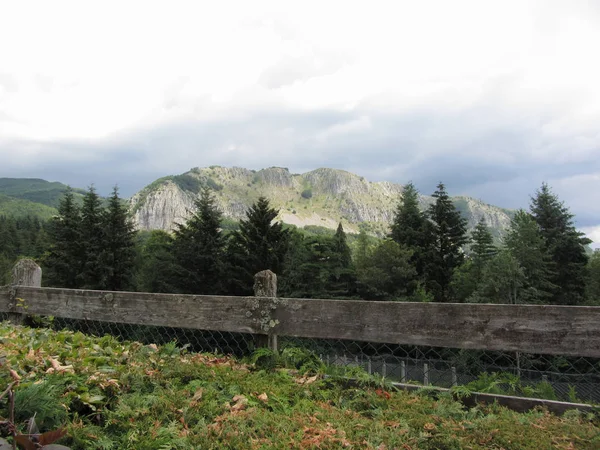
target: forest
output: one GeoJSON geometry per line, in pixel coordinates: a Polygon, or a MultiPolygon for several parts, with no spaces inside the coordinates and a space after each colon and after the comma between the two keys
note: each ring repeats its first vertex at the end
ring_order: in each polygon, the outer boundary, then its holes
{"type": "Polygon", "coordinates": [[[43,268],[44,286],[70,288],[197,294],[252,295],[253,274],[268,268],[278,275],[279,293],[281,297],[405,301],[468,302],[522,304],[600,305],[600,251],[589,252],[590,240],[576,229],[573,215],[545,183],[533,194],[528,210],[518,210],[500,242],[495,242],[483,219],[469,234],[464,219],[452,203],[444,185],[440,183],[433,195],[435,202],[424,212],[418,208],[418,190],[410,183],[405,186],[399,199],[389,234],[383,239],[372,237],[363,227],[358,235],[346,235],[341,223],[336,231],[315,227],[298,228],[275,221],[278,214],[267,198],[261,197],[249,208],[244,219],[238,223],[224,217],[217,207],[211,186],[203,187],[196,202],[196,211],[185,224],[178,225],[172,234],[163,231],[139,232],[134,229],[127,208],[115,188],[110,197],[104,201],[91,186],[80,202],[69,189],[60,201],[58,215],[46,221],[33,216],[1,216],[0,224],[0,285],[9,283],[11,266],[21,257],[34,258],[43,268]]]}

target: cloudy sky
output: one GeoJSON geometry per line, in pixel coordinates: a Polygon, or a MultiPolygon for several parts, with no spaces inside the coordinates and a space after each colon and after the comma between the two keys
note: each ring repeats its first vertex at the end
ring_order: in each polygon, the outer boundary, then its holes
{"type": "Polygon", "coordinates": [[[105,194],[116,183],[127,197],[158,177],[212,164],[256,169],[280,165],[298,173],[324,166],[345,169],[374,180],[386,180],[403,183],[412,180],[423,193],[431,193],[440,179],[452,194],[467,194],[504,207],[526,207],[534,190],[545,180],[576,215],[578,225],[600,243],[600,2],[571,0],[465,1],[242,1],[26,1],[0,0],[0,177],[39,177],[83,187],[93,183],[105,194]]]}

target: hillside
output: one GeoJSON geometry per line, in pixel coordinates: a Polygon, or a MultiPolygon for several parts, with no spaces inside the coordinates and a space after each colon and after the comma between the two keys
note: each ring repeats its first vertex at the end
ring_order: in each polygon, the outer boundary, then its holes
{"type": "MultiPolygon", "coordinates": [[[[287,349],[287,366],[271,365],[268,354],[257,352],[252,362],[205,353],[189,353],[172,343],[161,346],[122,341],[108,335],[97,338],[74,332],[14,326],[0,321],[0,392],[15,379],[15,421],[20,432],[25,429],[25,421],[33,416],[43,432],[65,426],[66,435],[58,442],[73,449],[204,449],[215,448],[260,449],[284,448],[319,449],[357,448],[374,449],[497,449],[501,448],[530,449],[598,449],[599,433],[596,417],[573,411],[560,418],[541,410],[517,413],[495,405],[466,408],[449,395],[425,389],[416,393],[396,391],[382,380],[372,379],[355,369],[352,375],[369,381],[353,387],[336,367],[323,366],[314,355],[295,348],[287,349]]],[[[9,417],[8,403],[4,398],[0,403],[0,421],[9,417]]],[[[0,448],[9,448],[8,442],[0,437],[0,448]]],[[[4,427],[0,436],[6,436],[4,427]]]]}
{"type": "MultiPolygon", "coordinates": [[[[61,198],[69,186],[59,182],[51,182],[40,179],[30,178],[0,178],[0,215],[4,215],[18,217],[30,215],[46,220],[57,214],[57,209],[61,198]]],[[[76,188],[72,188],[77,201],[81,201],[86,190],[76,188]]]]}
{"type": "MultiPolygon", "coordinates": [[[[279,219],[286,223],[300,226],[312,225],[335,228],[341,221],[347,231],[357,233],[359,229],[359,224],[364,223],[369,231],[376,234],[386,233],[402,190],[402,185],[389,182],[371,182],[362,177],[342,170],[322,168],[302,174],[292,174],[285,168],[273,167],[257,171],[240,168],[229,168],[213,166],[206,168],[195,168],[183,174],[161,178],[147,186],[131,198],[131,207],[137,227],[144,230],[157,229],[172,230],[175,223],[184,221],[194,209],[194,200],[203,185],[211,186],[215,191],[218,204],[226,217],[241,219],[248,207],[260,196],[268,197],[274,207],[280,209],[279,219]]],[[[454,197],[453,201],[458,209],[468,221],[469,228],[473,228],[482,216],[497,237],[510,224],[510,211],[490,205],[469,197],[454,197]]],[[[431,196],[421,195],[421,207],[426,208],[433,200],[431,196]]]]}

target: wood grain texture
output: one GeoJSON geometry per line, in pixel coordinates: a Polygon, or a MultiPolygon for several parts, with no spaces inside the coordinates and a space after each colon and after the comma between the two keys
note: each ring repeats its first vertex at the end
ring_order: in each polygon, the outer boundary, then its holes
{"type": "MultiPolygon", "coordinates": [[[[495,350],[574,356],[600,357],[600,307],[551,306],[547,305],[503,305],[379,302],[344,300],[324,300],[206,296],[94,291],[23,287],[18,286],[16,296],[25,299],[28,314],[51,315],[68,318],[237,332],[314,338],[341,339],[397,344],[408,344],[457,348],[495,350]]],[[[6,301],[1,301],[0,311],[6,311],[6,301]]]]}

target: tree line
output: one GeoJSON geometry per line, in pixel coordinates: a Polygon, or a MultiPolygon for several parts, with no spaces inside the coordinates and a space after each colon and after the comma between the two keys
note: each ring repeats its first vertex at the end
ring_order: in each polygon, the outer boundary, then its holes
{"type": "Polygon", "coordinates": [[[185,223],[177,225],[172,234],[162,231],[136,232],[116,188],[107,200],[103,202],[92,186],[79,205],[69,189],[61,200],[57,216],[47,223],[34,219],[0,218],[0,269],[6,281],[7,268],[19,254],[36,258],[44,269],[44,285],[71,288],[200,294],[251,295],[254,273],[267,268],[278,274],[280,295],[286,297],[455,302],[582,304],[600,304],[600,252],[588,256],[586,246],[591,242],[575,229],[571,213],[545,183],[534,195],[528,211],[518,210],[502,240],[496,243],[483,219],[468,234],[465,220],[455,208],[441,182],[433,194],[433,203],[424,211],[419,208],[418,191],[411,182],[403,188],[387,238],[377,239],[368,235],[363,227],[357,236],[347,236],[341,224],[335,232],[317,234],[275,221],[278,212],[265,197],[259,197],[236,227],[223,218],[210,187],[203,187],[195,204],[195,211],[185,223]]]}

